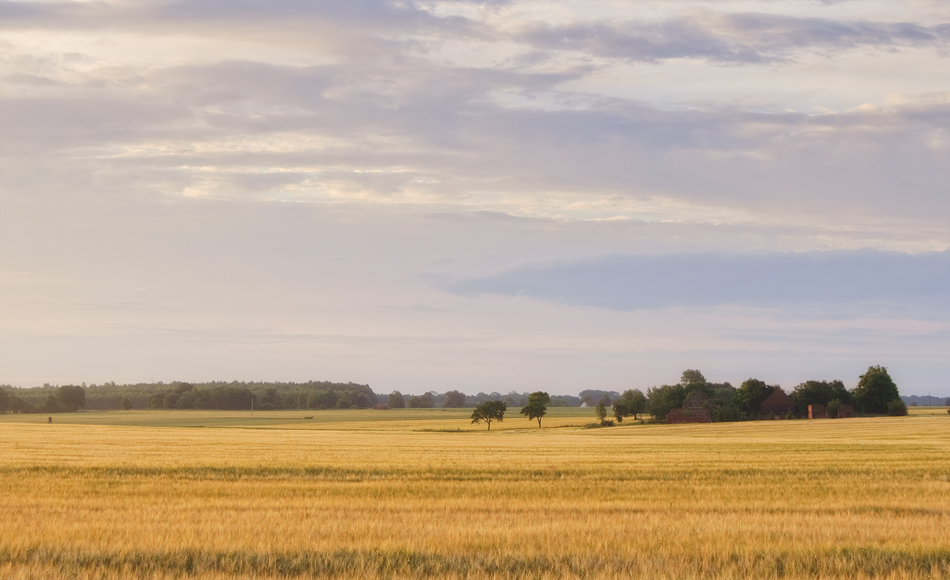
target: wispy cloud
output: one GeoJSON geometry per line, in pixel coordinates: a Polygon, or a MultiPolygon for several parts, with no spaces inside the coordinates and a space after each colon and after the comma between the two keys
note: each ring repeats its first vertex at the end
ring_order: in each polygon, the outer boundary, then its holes
{"type": "Polygon", "coordinates": [[[865,47],[887,49],[911,46],[928,46],[946,51],[950,40],[950,22],[929,26],[908,22],[843,21],[817,18],[801,18],[761,13],[720,13],[705,9],[688,16],[653,22],[633,21],[589,21],[555,25],[539,23],[525,28],[517,37],[539,49],[579,51],[602,57],[654,62],[670,59],[689,58],[728,63],[751,64],[765,64],[783,61],[801,49],[825,52],[865,47]]]}

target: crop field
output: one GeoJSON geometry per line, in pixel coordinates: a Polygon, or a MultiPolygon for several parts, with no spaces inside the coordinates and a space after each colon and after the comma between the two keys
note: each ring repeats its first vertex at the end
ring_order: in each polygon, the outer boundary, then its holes
{"type": "Polygon", "coordinates": [[[665,426],[627,422],[612,428],[586,429],[591,410],[553,409],[543,429],[515,414],[488,430],[465,419],[471,410],[328,411],[259,413],[142,411],[59,414],[47,425],[46,416],[0,415],[0,579],[230,578],[470,578],[474,579],[637,578],[950,578],[950,417],[943,408],[907,417],[665,426]]]}

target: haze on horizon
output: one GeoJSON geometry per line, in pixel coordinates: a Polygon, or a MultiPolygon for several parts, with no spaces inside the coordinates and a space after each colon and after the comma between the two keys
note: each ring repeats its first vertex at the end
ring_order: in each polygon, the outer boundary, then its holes
{"type": "Polygon", "coordinates": [[[186,380],[354,381],[382,392],[534,390],[571,395],[585,389],[620,390],[675,382],[686,368],[700,369],[710,381],[735,384],[751,376],[790,389],[806,379],[842,379],[850,389],[869,365],[885,365],[904,395],[950,396],[950,4],[941,0],[898,2],[842,0],[467,2],[145,0],[141,1],[0,1],[0,383],[19,385],[186,380]]]}

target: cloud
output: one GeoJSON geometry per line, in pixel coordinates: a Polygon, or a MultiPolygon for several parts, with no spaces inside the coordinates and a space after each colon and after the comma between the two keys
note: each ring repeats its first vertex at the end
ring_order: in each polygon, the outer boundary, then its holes
{"type": "Polygon", "coordinates": [[[690,58],[729,63],[760,64],[784,60],[799,49],[826,51],[867,47],[890,48],[909,46],[927,46],[946,48],[950,40],[950,24],[927,26],[905,22],[892,23],[884,22],[841,21],[818,18],[799,18],[782,15],[757,13],[720,13],[704,10],[693,15],[652,22],[636,21],[591,21],[554,25],[537,23],[527,27],[516,37],[539,49],[578,51],[601,57],[653,62],[679,58],[690,58]]]}
{"type": "Polygon", "coordinates": [[[721,306],[783,307],[860,305],[868,303],[925,309],[934,308],[933,314],[945,317],[950,313],[950,251],[914,255],[864,250],[853,252],[776,253],[757,255],[716,254],[637,255],[606,255],[591,258],[518,264],[497,272],[454,279],[443,283],[443,288],[464,295],[492,294],[521,296],[578,305],[620,310],[721,306]]]}

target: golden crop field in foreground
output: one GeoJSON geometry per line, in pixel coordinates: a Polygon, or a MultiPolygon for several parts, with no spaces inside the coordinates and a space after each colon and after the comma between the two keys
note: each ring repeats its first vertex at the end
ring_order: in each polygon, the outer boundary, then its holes
{"type": "Polygon", "coordinates": [[[215,413],[144,412],[85,414],[58,417],[53,425],[17,422],[24,415],[0,420],[0,573],[3,579],[50,578],[493,578],[950,578],[950,415],[840,420],[754,422],[704,425],[623,425],[604,430],[571,426],[590,419],[567,409],[540,430],[518,416],[487,432],[469,425],[462,412],[387,411],[386,420],[374,421],[370,412],[319,412],[307,423],[265,414],[242,426],[235,414],[220,413],[228,427],[135,427],[157,416],[169,426],[181,421],[215,425],[215,413]]]}

